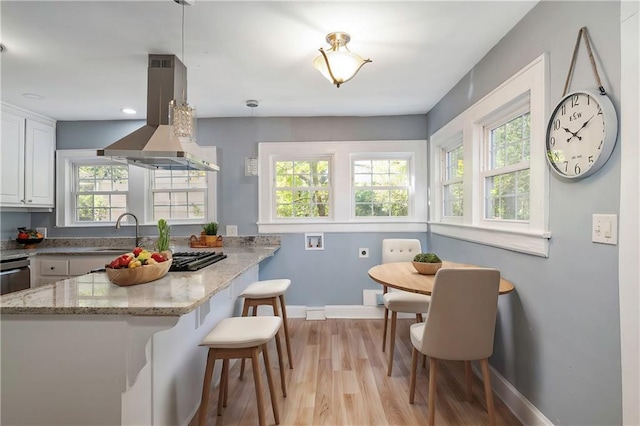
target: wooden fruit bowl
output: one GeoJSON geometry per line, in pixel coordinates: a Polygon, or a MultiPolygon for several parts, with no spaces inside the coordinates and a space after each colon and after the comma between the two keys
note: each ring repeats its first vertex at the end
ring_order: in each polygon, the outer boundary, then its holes
{"type": "Polygon", "coordinates": [[[145,265],[131,269],[118,269],[106,268],[107,275],[110,281],[115,284],[121,286],[128,286],[150,282],[161,278],[166,275],[170,268],[172,263],[172,259],[167,260],[167,261],[151,265],[145,265]]]}
{"type": "Polygon", "coordinates": [[[442,263],[430,263],[418,262],[412,261],[412,263],[417,272],[424,275],[434,275],[442,267],[442,263]]]}

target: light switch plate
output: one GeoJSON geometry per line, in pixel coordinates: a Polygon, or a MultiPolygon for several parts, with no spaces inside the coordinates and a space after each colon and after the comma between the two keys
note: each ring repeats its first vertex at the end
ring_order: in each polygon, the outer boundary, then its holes
{"type": "Polygon", "coordinates": [[[618,236],[617,233],[617,215],[607,214],[593,214],[592,218],[592,241],[598,243],[617,245],[618,236]]]}

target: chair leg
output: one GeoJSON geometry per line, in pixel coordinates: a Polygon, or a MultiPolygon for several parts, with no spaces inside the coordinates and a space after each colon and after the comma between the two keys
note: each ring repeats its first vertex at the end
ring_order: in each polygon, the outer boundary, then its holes
{"type": "Polygon", "coordinates": [[[267,344],[262,344],[263,361],[264,363],[271,400],[273,413],[274,415],[275,424],[279,424],[279,413],[273,382],[271,371],[269,358],[267,344]]]}
{"type": "Polygon", "coordinates": [[[414,346],[412,353],[411,371],[410,382],[410,388],[409,399],[410,405],[414,403],[415,390],[416,380],[416,374],[418,354],[418,350],[414,346]]]}
{"type": "MultiPolygon", "coordinates": [[[[389,312],[386,306],[384,308],[384,318],[383,337],[382,348],[382,352],[385,352],[386,342],[387,333],[388,317],[388,312],[389,312]]],[[[386,286],[383,286],[383,295],[386,294],[388,290],[386,286]]]]}
{"type": "Polygon", "coordinates": [[[484,386],[487,409],[489,417],[489,423],[491,426],[495,426],[495,414],[490,377],[489,366],[487,358],[481,360],[481,366],[483,377],[484,386]]]}
{"type": "Polygon", "coordinates": [[[205,426],[206,424],[208,402],[212,376],[214,366],[215,362],[215,355],[213,350],[209,349],[208,353],[206,366],[203,384],[201,403],[199,409],[199,426],[205,426]]]}
{"type": "Polygon", "coordinates": [[[266,422],[263,397],[262,390],[262,382],[260,369],[259,364],[259,355],[260,349],[257,347],[252,349],[251,354],[253,377],[254,375],[256,398],[258,411],[259,423],[260,426],[265,426],[266,422]]]}
{"type": "Polygon", "coordinates": [[[464,376],[466,384],[467,401],[471,402],[472,398],[471,387],[471,361],[465,361],[464,364],[464,376]]]}
{"type": "Polygon", "coordinates": [[[285,376],[284,377],[284,372],[282,350],[281,346],[280,337],[277,332],[274,337],[276,344],[279,365],[281,384],[283,394],[283,398],[287,396],[285,376]]]}
{"type": "Polygon", "coordinates": [[[392,371],[394,354],[395,344],[396,331],[397,315],[397,311],[392,311],[391,321],[390,344],[390,350],[389,357],[388,370],[387,375],[391,377],[392,371]]]}
{"type": "Polygon", "coordinates": [[[229,365],[228,359],[224,358],[223,361],[220,384],[219,385],[219,390],[217,414],[218,416],[222,416],[223,407],[227,407],[227,398],[228,376],[228,363],[229,365]]]}
{"type": "Polygon", "coordinates": [[[429,409],[428,422],[429,426],[435,426],[435,412],[436,390],[437,359],[430,356],[430,362],[429,369],[430,367],[429,384],[429,409]]]}
{"type": "MultiPolygon", "coordinates": [[[[243,317],[248,316],[249,308],[250,306],[249,299],[245,298],[244,300],[243,307],[242,315],[243,317]]],[[[239,379],[243,380],[244,373],[245,367],[245,360],[244,358],[240,360],[241,365],[239,379]]]]}
{"type": "Polygon", "coordinates": [[[279,296],[282,315],[284,326],[285,341],[287,348],[287,352],[289,363],[289,369],[293,369],[292,353],[288,328],[288,324],[285,301],[283,293],[279,296]]]}

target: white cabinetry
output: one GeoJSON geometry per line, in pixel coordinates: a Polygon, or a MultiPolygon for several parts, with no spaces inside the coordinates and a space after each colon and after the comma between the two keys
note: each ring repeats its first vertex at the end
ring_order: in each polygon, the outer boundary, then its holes
{"type": "MultiPolygon", "coordinates": [[[[32,276],[32,287],[38,287],[46,284],[89,273],[91,270],[103,267],[117,257],[114,253],[107,255],[80,255],[82,256],[40,255],[36,256],[35,262],[34,273],[32,276]]],[[[123,249],[123,254],[127,251],[123,249]]]]}
{"type": "Polygon", "coordinates": [[[0,155],[0,206],[5,207],[44,208],[52,208],[54,204],[54,163],[55,141],[55,121],[3,104],[1,118],[0,155]]]}

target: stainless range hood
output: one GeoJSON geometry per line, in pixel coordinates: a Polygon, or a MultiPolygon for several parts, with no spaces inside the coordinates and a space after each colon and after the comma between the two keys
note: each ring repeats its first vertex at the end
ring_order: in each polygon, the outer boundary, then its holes
{"type": "Polygon", "coordinates": [[[97,152],[98,156],[110,157],[114,160],[151,169],[161,169],[182,170],[191,169],[209,171],[219,171],[219,167],[206,158],[204,151],[194,142],[181,141],[175,134],[174,129],[169,123],[169,106],[171,101],[178,101],[186,98],[186,68],[175,55],[164,55],[150,54],[148,65],[147,118],[147,124],[139,129],[97,152]]]}

